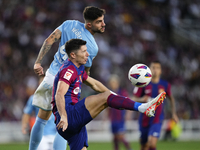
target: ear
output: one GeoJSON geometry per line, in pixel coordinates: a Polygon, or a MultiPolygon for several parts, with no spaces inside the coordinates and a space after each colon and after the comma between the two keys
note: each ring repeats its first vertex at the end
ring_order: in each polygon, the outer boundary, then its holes
{"type": "Polygon", "coordinates": [[[75,59],[76,56],[74,52],[71,52],[70,54],[71,58],[75,59]]]}
{"type": "Polygon", "coordinates": [[[86,25],[90,28],[92,27],[91,21],[90,23],[89,21],[86,25]]]}

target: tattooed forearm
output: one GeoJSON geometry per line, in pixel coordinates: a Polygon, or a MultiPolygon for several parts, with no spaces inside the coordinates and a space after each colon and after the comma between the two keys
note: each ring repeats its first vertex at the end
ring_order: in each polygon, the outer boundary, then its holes
{"type": "Polygon", "coordinates": [[[42,60],[45,55],[50,49],[52,45],[47,45],[45,41],[40,51],[35,63],[40,63],[41,65],[42,60]]]}
{"type": "Polygon", "coordinates": [[[41,48],[38,56],[35,63],[41,63],[43,58],[45,55],[50,49],[54,42],[56,42],[60,39],[61,35],[61,31],[57,29],[44,41],[44,42],[41,48]]]}

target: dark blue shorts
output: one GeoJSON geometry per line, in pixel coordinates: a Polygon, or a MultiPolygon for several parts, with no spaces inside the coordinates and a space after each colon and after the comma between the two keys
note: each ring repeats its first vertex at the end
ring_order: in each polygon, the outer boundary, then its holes
{"type": "Polygon", "coordinates": [[[125,132],[125,129],[124,122],[112,122],[111,125],[112,133],[114,134],[121,133],[125,132]]]}
{"type": "MultiPolygon", "coordinates": [[[[66,106],[67,115],[68,119],[68,127],[65,132],[62,132],[62,129],[59,129],[58,132],[60,135],[68,141],[68,145],[70,146],[70,150],[81,150],[84,146],[88,148],[88,144],[87,133],[85,125],[92,120],[92,118],[89,112],[86,108],[84,102],[85,104],[85,97],[84,99],[80,101],[74,105],[70,105],[66,106]]],[[[60,116],[59,113],[56,113],[56,125],[58,124],[60,120],[60,116]]]]}
{"type": "Polygon", "coordinates": [[[141,144],[143,144],[147,143],[149,135],[150,136],[151,136],[159,138],[160,136],[161,129],[162,125],[162,123],[157,123],[153,124],[149,125],[151,126],[145,127],[140,126],[141,137],[140,135],[141,141],[140,140],[141,144]]]}

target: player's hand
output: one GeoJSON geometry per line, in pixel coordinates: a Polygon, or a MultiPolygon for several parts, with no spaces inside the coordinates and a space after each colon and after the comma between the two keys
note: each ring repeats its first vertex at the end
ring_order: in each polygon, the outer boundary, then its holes
{"type": "Polygon", "coordinates": [[[44,75],[43,68],[40,63],[36,63],[35,65],[34,63],[34,71],[37,75],[41,76],[44,75]]]}
{"type": "Polygon", "coordinates": [[[63,133],[67,128],[68,126],[68,122],[66,117],[61,117],[60,121],[57,125],[58,130],[62,128],[63,133]]]}
{"type": "Polygon", "coordinates": [[[177,115],[175,113],[174,115],[173,113],[172,118],[177,124],[179,121],[179,119],[177,115]]]}
{"type": "Polygon", "coordinates": [[[28,127],[26,125],[22,125],[22,129],[21,129],[23,134],[25,135],[28,134],[28,127]]]}

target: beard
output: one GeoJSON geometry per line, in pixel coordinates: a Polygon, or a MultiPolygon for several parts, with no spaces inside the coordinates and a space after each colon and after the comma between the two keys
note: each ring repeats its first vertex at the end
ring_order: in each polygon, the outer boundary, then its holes
{"type": "Polygon", "coordinates": [[[105,26],[100,29],[93,29],[91,30],[95,33],[102,33],[100,34],[104,33],[105,30],[102,31],[103,28],[105,28],[105,26]]]}

